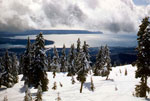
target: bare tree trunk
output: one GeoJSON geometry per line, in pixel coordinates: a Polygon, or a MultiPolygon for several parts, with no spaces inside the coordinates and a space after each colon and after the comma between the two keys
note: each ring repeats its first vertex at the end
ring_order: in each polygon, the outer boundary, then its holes
{"type": "Polygon", "coordinates": [[[82,93],[82,90],[84,82],[81,82],[80,93],[82,93]]]}
{"type": "Polygon", "coordinates": [[[145,76],[145,83],[144,81],[145,85],[145,98],[147,98],[146,94],[147,90],[147,76],[145,76]]]}

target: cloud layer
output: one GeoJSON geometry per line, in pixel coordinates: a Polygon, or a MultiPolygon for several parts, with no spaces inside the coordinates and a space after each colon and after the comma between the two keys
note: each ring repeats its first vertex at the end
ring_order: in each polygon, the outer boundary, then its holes
{"type": "Polygon", "coordinates": [[[136,32],[141,19],[145,16],[146,16],[150,15],[150,5],[136,6],[132,0],[58,0],[5,0],[0,0],[0,30],[3,31],[18,31],[30,29],[54,29],[52,28],[61,29],[68,29],[72,28],[77,29],[81,29],[96,30],[107,31],[115,33],[119,33],[122,32],[127,33],[131,33],[136,32]]]}

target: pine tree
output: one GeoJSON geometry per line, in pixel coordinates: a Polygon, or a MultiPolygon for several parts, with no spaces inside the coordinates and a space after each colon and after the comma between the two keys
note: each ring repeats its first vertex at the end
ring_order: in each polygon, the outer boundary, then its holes
{"type": "Polygon", "coordinates": [[[96,57],[96,63],[94,64],[94,68],[93,72],[95,76],[100,76],[101,74],[100,70],[104,67],[104,51],[103,53],[104,50],[102,46],[101,45],[101,49],[99,51],[98,55],[96,57]]]}
{"type": "Polygon", "coordinates": [[[20,57],[19,62],[19,74],[23,74],[24,62],[24,58],[23,53],[20,57]]]}
{"type": "Polygon", "coordinates": [[[23,79],[25,80],[25,84],[26,84],[30,85],[32,81],[32,77],[31,70],[32,69],[31,64],[32,59],[31,52],[31,45],[29,37],[28,38],[28,42],[26,48],[26,50],[23,57],[24,57],[23,61],[24,59],[23,64],[24,64],[23,67],[23,79]]]}
{"type": "Polygon", "coordinates": [[[32,65],[31,74],[33,75],[32,77],[32,81],[31,79],[33,86],[37,88],[39,84],[40,83],[41,83],[42,91],[47,91],[48,89],[48,82],[49,82],[48,80],[46,70],[47,72],[47,57],[45,53],[45,45],[44,47],[45,41],[43,37],[42,33],[40,33],[40,34],[36,36],[36,39],[34,45],[35,49],[34,47],[34,53],[35,55],[33,61],[31,65],[32,65]]]}
{"type": "Polygon", "coordinates": [[[61,63],[60,72],[66,72],[67,70],[67,62],[65,50],[66,50],[65,47],[65,45],[63,45],[63,47],[61,55],[61,63]]]}
{"type": "Polygon", "coordinates": [[[83,85],[86,80],[86,78],[89,68],[89,64],[86,58],[86,56],[84,52],[81,52],[81,55],[77,58],[80,58],[81,62],[80,60],[79,71],[77,73],[77,80],[81,82],[80,94],[81,92],[82,94],[82,91],[83,85]]]}
{"type": "Polygon", "coordinates": [[[90,58],[89,49],[88,51],[89,45],[85,42],[87,41],[84,41],[83,48],[83,52],[85,53],[86,57],[90,64],[90,58]]]}
{"type": "Polygon", "coordinates": [[[38,87],[37,96],[35,101],[42,101],[42,89],[39,83],[38,87]]]}
{"type": "Polygon", "coordinates": [[[48,64],[48,71],[52,71],[51,65],[51,61],[52,62],[50,53],[48,53],[48,58],[47,56],[48,64]]]}
{"type": "Polygon", "coordinates": [[[70,50],[68,58],[68,72],[67,76],[70,76],[75,75],[75,70],[76,72],[75,67],[75,51],[74,44],[72,44],[70,50]]]}
{"type": "Polygon", "coordinates": [[[5,74],[5,69],[2,63],[2,58],[0,56],[0,89],[3,83],[3,77],[2,79],[4,72],[5,74]]]}
{"type": "Polygon", "coordinates": [[[16,83],[18,82],[18,67],[17,58],[15,54],[13,54],[12,59],[12,72],[13,78],[13,82],[16,83]]]}
{"type": "Polygon", "coordinates": [[[9,88],[11,87],[15,84],[13,79],[14,79],[13,75],[12,74],[12,61],[9,55],[9,54],[7,50],[4,57],[3,56],[3,60],[2,64],[4,68],[4,72],[2,76],[2,85],[7,86],[5,87],[9,88]]]}
{"type": "Polygon", "coordinates": [[[77,43],[77,53],[81,51],[81,43],[80,38],[78,38],[77,43]]]}
{"type": "Polygon", "coordinates": [[[26,86],[25,84],[26,89],[25,94],[24,101],[32,101],[32,97],[30,91],[27,84],[26,86]]]}
{"type": "Polygon", "coordinates": [[[148,91],[147,80],[149,75],[150,77],[150,67],[149,69],[150,63],[150,26],[149,17],[145,17],[143,20],[141,25],[139,26],[140,28],[137,34],[138,38],[137,39],[138,43],[137,50],[138,51],[137,55],[137,59],[136,63],[137,67],[136,74],[136,78],[141,78],[141,83],[140,88],[141,86],[140,90],[141,88],[140,92],[138,92],[140,97],[146,97],[146,92],[148,91]]]}
{"type": "Polygon", "coordinates": [[[107,80],[111,70],[113,69],[111,69],[111,65],[110,52],[108,46],[107,45],[104,47],[105,51],[104,50],[105,54],[104,52],[105,59],[104,57],[105,62],[104,69],[103,70],[105,76],[106,74],[106,80],[107,80]]]}
{"type": "Polygon", "coordinates": [[[55,71],[56,72],[60,72],[60,64],[58,52],[55,46],[54,45],[53,52],[54,54],[51,65],[53,73],[55,71]]]}

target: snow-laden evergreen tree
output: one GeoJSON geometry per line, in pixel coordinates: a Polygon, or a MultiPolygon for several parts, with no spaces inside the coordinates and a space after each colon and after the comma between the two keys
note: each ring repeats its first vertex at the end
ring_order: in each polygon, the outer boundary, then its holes
{"type": "Polygon", "coordinates": [[[47,91],[48,89],[48,82],[49,82],[48,80],[46,70],[47,72],[47,57],[45,53],[45,48],[44,44],[45,46],[45,41],[41,32],[40,34],[36,36],[36,39],[34,45],[35,49],[34,47],[34,55],[35,53],[34,59],[32,63],[32,65],[31,74],[33,75],[32,78],[32,82],[33,86],[37,88],[40,83],[41,83],[42,91],[47,91]]]}
{"type": "Polygon", "coordinates": [[[30,85],[32,80],[31,76],[32,78],[32,76],[30,72],[32,68],[31,67],[31,58],[32,60],[31,56],[32,58],[31,53],[31,45],[29,37],[28,36],[28,40],[25,53],[24,52],[24,57],[23,61],[24,59],[23,64],[24,64],[23,67],[23,79],[25,80],[25,84],[26,84],[30,85]]]}
{"type": "Polygon", "coordinates": [[[95,76],[100,76],[101,74],[101,70],[104,66],[104,51],[103,53],[104,50],[102,46],[101,47],[99,51],[99,52],[96,57],[96,61],[94,65],[94,69],[93,72],[95,76]]]}
{"type": "Polygon", "coordinates": [[[52,71],[51,64],[52,61],[50,52],[49,51],[47,59],[48,63],[48,71],[52,71]]]}
{"type": "Polygon", "coordinates": [[[80,38],[78,38],[77,43],[77,53],[81,51],[81,43],[80,38]]]}
{"type": "Polygon", "coordinates": [[[75,75],[76,70],[75,69],[75,55],[76,57],[75,51],[74,44],[72,44],[70,50],[68,58],[68,72],[67,76],[70,76],[75,75]]]}
{"type": "Polygon", "coordinates": [[[32,97],[30,91],[28,87],[28,85],[25,85],[26,90],[25,93],[24,101],[32,101],[32,97]]]}
{"type": "Polygon", "coordinates": [[[16,83],[18,82],[18,67],[17,56],[14,54],[13,53],[12,60],[12,72],[13,78],[13,82],[16,83]]]}
{"type": "MultiPolygon", "coordinates": [[[[140,97],[146,97],[146,92],[150,91],[149,90],[149,86],[148,88],[147,83],[148,76],[150,76],[150,21],[149,17],[145,17],[143,20],[141,25],[139,26],[140,28],[137,34],[138,38],[137,39],[138,43],[137,50],[138,51],[137,55],[137,59],[136,63],[137,67],[136,74],[136,78],[141,78],[141,85],[139,85],[139,89],[141,89],[139,93],[140,94],[136,94],[140,97]]],[[[137,85],[136,89],[138,87],[137,85]]]]}
{"type": "Polygon", "coordinates": [[[24,55],[22,55],[24,54],[20,55],[19,64],[19,74],[23,74],[24,61],[24,55]]]}
{"type": "Polygon", "coordinates": [[[60,62],[58,52],[55,46],[54,45],[53,52],[54,54],[51,65],[53,73],[54,72],[60,72],[60,62]]]}
{"type": "Polygon", "coordinates": [[[86,56],[84,52],[81,52],[80,56],[77,58],[81,58],[78,60],[82,60],[80,61],[79,70],[77,72],[77,80],[81,82],[80,94],[81,92],[82,94],[82,91],[83,85],[86,80],[86,78],[90,65],[87,59],[86,60],[86,56]]]}
{"type": "Polygon", "coordinates": [[[67,70],[67,62],[65,50],[66,50],[65,47],[65,45],[63,45],[63,48],[61,54],[61,63],[60,72],[66,72],[67,70]]]}
{"type": "Polygon", "coordinates": [[[7,87],[8,88],[12,87],[14,84],[14,79],[13,81],[14,78],[12,74],[12,61],[10,56],[9,55],[8,51],[7,50],[3,58],[1,59],[3,60],[2,64],[4,68],[4,72],[2,76],[2,83],[1,81],[2,85],[3,85],[7,87]]]}
{"type": "Polygon", "coordinates": [[[42,101],[42,89],[39,83],[38,87],[37,96],[35,101],[42,101]]]}
{"type": "Polygon", "coordinates": [[[106,76],[106,80],[107,80],[111,70],[113,69],[111,69],[111,65],[110,52],[108,47],[107,44],[104,48],[104,68],[102,70],[102,76],[106,76]]]}
{"type": "Polygon", "coordinates": [[[3,74],[5,74],[5,70],[3,64],[2,63],[3,61],[1,57],[0,58],[0,89],[3,83],[2,84],[3,79],[2,81],[3,74]]]}
{"type": "Polygon", "coordinates": [[[83,48],[82,48],[84,53],[85,53],[87,59],[90,63],[90,58],[89,49],[88,51],[89,45],[85,42],[87,41],[84,41],[83,48]]]}

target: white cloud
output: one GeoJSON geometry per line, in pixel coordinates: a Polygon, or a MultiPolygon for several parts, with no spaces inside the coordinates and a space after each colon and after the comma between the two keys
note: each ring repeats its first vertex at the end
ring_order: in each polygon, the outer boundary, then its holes
{"type": "Polygon", "coordinates": [[[60,29],[65,28],[75,28],[86,29],[95,30],[108,31],[118,33],[122,32],[131,33],[136,32],[141,19],[145,16],[150,15],[150,5],[140,6],[135,5],[132,0],[59,0],[61,1],[55,0],[5,0],[1,0],[0,3],[1,8],[0,11],[0,30],[11,31],[21,30],[32,29],[49,29],[56,28],[60,29]]]}

